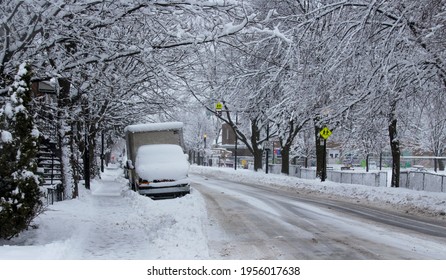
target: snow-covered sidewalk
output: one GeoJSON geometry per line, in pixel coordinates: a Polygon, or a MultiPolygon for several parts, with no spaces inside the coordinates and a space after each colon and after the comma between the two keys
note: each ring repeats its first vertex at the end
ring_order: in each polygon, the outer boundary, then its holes
{"type": "Polygon", "coordinates": [[[109,169],[105,170],[101,180],[96,180],[91,183],[91,191],[81,188],[79,198],[55,203],[36,219],[35,223],[38,228],[27,231],[11,241],[0,243],[0,259],[8,260],[21,259],[80,259],[84,260],[97,259],[109,260],[118,259],[124,260],[143,259],[208,259],[208,253],[207,243],[203,231],[203,224],[206,217],[206,212],[203,200],[198,191],[180,199],[158,200],[154,201],[149,198],[137,194],[127,189],[126,181],[122,176],[122,169],[109,169]]]}

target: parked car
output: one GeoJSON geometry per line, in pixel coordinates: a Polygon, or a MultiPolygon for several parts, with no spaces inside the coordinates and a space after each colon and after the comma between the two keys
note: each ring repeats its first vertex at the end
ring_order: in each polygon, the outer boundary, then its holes
{"type": "Polygon", "coordinates": [[[137,152],[135,165],[137,190],[141,194],[151,196],[176,196],[186,194],[190,192],[190,184],[188,176],[189,164],[187,157],[180,146],[171,144],[154,144],[140,146],[137,152]]]}

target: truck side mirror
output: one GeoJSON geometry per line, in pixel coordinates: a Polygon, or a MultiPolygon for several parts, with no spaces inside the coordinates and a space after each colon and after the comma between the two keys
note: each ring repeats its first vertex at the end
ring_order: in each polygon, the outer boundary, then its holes
{"type": "Polygon", "coordinates": [[[126,168],[132,170],[136,168],[134,167],[133,164],[131,160],[127,160],[126,164],[126,168]]]}

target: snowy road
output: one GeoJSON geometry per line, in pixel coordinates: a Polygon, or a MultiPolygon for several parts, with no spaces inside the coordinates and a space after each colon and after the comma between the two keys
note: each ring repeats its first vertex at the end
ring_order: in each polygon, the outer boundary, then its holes
{"type": "Polygon", "coordinates": [[[379,209],[362,206],[356,203],[338,202],[324,198],[304,198],[296,192],[292,192],[219,180],[215,178],[192,176],[193,185],[204,197],[207,205],[209,222],[207,228],[210,257],[216,259],[384,259],[446,259],[446,227],[440,223],[417,220],[379,209]]]}

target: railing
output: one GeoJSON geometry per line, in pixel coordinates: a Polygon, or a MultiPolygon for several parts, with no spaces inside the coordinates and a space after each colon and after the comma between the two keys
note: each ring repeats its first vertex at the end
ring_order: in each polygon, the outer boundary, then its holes
{"type": "MultiPolygon", "coordinates": [[[[387,187],[387,172],[351,172],[347,171],[327,170],[327,180],[334,182],[349,184],[356,184],[379,187],[387,187]]],[[[290,175],[305,179],[316,179],[316,170],[314,169],[302,168],[298,166],[290,166],[290,175]]]]}
{"type": "Polygon", "coordinates": [[[387,187],[387,176],[388,176],[387,172],[362,172],[360,173],[344,171],[327,171],[327,180],[335,182],[350,184],[357,184],[369,186],[380,187],[387,187]]]}
{"type": "Polygon", "coordinates": [[[45,195],[46,201],[46,205],[51,205],[55,202],[64,200],[64,193],[63,186],[62,184],[58,184],[50,187],[45,187],[46,191],[45,195]]]}
{"type": "MultiPolygon", "coordinates": [[[[420,190],[432,192],[446,192],[446,175],[432,173],[419,171],[400,171],[400,187],[415,190],[420,190]]],[[[340,183],[351,184],[356,184],[379,187],[388,187],[388,182],[389,176],[388,172],[384,171],[359,172],[333,170],[327,170],[327,180],[340,183]]],[[[295,165],[290,165],[289,171],[289,175],[304,179],[316,179],[316,170],[313,168],[305,168],[295,165]]],[[[280,174],[281,168],[281,164],[270,164],[269,167],[270,173],[275,174],[280,174]]]]}
{"type": "MultiPolygon", "coordinates": [[[[427,172],[415,171],[400,171],[400,187],[415,190],[420,190],[432,192],[446,192],[446,175],[436,174],[427,172]]],[[[327,170],[327,180],[335,182],[350,184],[359,184],[363,185],[384,187],[388,186],[388,178],[389,174],[386,172],[353,172],[343,171],[327,170]]],[[[305,179],[316,179],[316,173],[315,169],[301,168],[298,166],[290,166],[290,175],[305,179]]]]}
{"type": "Polygon", "coordinates": [[[415,190],[420,190],[434,192],[446,192],[446,175],[443,175],[426,172],[414,171],[401,171],[400,176],[400,187],[415,190]]]}

